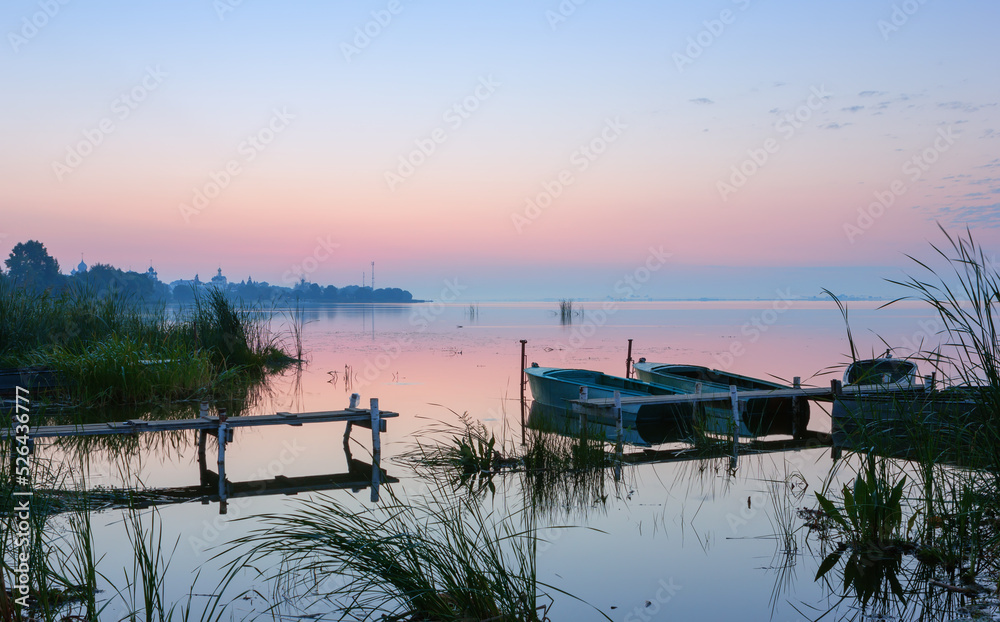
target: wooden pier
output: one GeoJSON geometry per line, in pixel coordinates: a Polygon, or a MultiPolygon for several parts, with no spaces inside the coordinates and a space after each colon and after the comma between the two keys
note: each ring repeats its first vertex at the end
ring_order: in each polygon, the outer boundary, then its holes
{"type": "MultiPolygon", "coordinates": [[[[350,483],[352,488],[359,487],[357,475],[360,464],[350,458],[349,441],[353,425],[372,431],[371,500],[377,502],[382,475],[380,467],[381,433],[386,431],[386,419],[398,417],[398,413],[379,410],[378,398],[372,398],[368,409],[358,407],[359,394],[353,394],[348,408],[343,410],[296,413],[280,412],[269,415],[252,415],[228,417],[223,409],[216,416],[209,415],[208,404],[203,402],[199,417],[191,419],[150,420],[136,419],[125,421],[30,427],[27,435],[29,439],[105,435],[135,434],[151,432],[198,431],[197,447],[202,489],[211,481],[217,482],[220,513],[225,514],[227,499],[237,490],[245,495],[246,491],[228,482],[225,473],[225,456],[227,444],[233,441],[233,429],[277,425],[301,426],[307,423],[345,422],[344,445],[352,475],[350,483]],[[210,435],[216,437],[218,446],[217,473],[206,470],[206,437],[210,435]]],[[[0,438],[13,439],[13,427],[0,429],[0,438]]]]}
{"type": "MultiPolygon", "coordinates": [[[[793,398],[797,397],[819,401],[834,401],[835,396],[847,391],[842,388],[827,387],[775,389],[771,390],[747,390],[741,391],[732,386],[730,392],[697,393],[687,394],[636,396],[621,396],[620,401],[621,405],[688,403],[711,402],[731,402],[734,391],[738,401],[743,402],[753,399],[770,398],[793,398]]],[[[611,398],[573,400],[573,403],[596,408],[610,408],[614,406],[615,400],[611,398]]],[[[839,387],[840,381],[831,381],[839,387]]]]}

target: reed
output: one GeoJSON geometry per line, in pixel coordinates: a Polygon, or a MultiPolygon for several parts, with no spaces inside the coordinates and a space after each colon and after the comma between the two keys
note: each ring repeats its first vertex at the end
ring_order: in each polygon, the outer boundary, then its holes
{"type": "MultiPolygon", "coordinates": [[[[824,514],[835,526],[847,546],[825,557],[818,578],[836,566],[847,549],[851,552],[843,568],[845,587],[853,583],[861,600],[876,596],[868,577],[881,578],[893,597],[901,600],[903,591],[894,573],[900,571],[900,553],[912,554],[919,563],[909,574],[944,579],[961,590],[979,591],[978,581],[1000,575],[1000,528],[995,517],[1000,516],[1000,428],[996,425],[1000,404],[1000,346],[996,324],[1000,316],[1000,273],[969,230],[954,236],[942,228],[947,244],[932,246],[934,259],[925,261],[912,257],[919,275],[891,281],[910,293],[883,305],[888,307],[902,300],[919,300],[928,304],[940,321],[941,331],[942,345],[914,354],[954,386],[926,394],[922,401],[901,397],[889,407],[898,415],[885,422],[863,415],[851,425],[851,441],[863,462],[852,486],[844,485],[839,500],[817,495],[824,514]],[[901,471],[908,463],[914,472],[912,484],[901,471]],[[914,407],[925,403],[927,411],[914,407]]],[[[852,358],[858,357],[848,326],[852,358]]],[[[847,308],[837,300],[846,321],[847,308]]]]}
{"type": "Polygon", "coordinates": [[[281,567],[267,576],[284,574],[297,590],[297,599],[318,599],[324,611],[331,608],[343,618],[366,619],[455,621],[460,620],[541,621],[546,612],[536,566],[537,532],[531,512],[522,510],[509,513],[487,512],[471,498],[456,498],[438,489],[421,498],[403,501],[390,492],[388,501],[376,508],[354,508],[324,494],[298,504],[291,513],[258,517],[266,526],[234,542],[234,550],[249,549],[230,565],[231,573],[245,567],[274,567],[274,559],[281,559],[281,567]],[[318,583],[315,577],[337,577],[336,581],[318,583]]]}
{"type": "Polygon", "coordinates": [[[572,323],[573,313],[573,301],[570,299],[562,299],[559,303],[560,324],[568,324],[572,323]]]}
{"type": "MultiPolygon", "coordinates": [[[[57,397],[86,405],[131,404],[188,399],[205,392],[229,391],[233,386],[257,380],[299,359],[287,353],[281,336],[270,330],[270,314],[260,309],[236,305],[219,290],[210,290],[206,296],[197,298],[193,309],[168,312],[164,305],[150,305],[113,291],[100,296],[85,287],[71,287],[57,295],[14,287],[7,279],[0,282],[0,366],[18,367],[31,366],[55,370],[64,385],[57,397]]],[[[292,331],[297,355],[301,358],[300,324],[292,331]]]]}

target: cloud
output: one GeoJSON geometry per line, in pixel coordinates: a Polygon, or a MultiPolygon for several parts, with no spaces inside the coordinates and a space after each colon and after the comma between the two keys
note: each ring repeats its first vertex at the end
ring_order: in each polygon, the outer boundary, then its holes
{"type": "Polygon", "coordinates": [[[887,92],[871,90],[864,91],[858,92],[858,96],[863,97],[867,97],[884,96],[889,94],[887,92]]]}
{"type": "Polygon", "coordinates": [[[979,111],[980,107],[969,102],[955,101],[948,102],[942,102],[937,104],[938,108],[950,110],[958,110],[970,113],[974,113],[979,111]]]}
{"type": "Polygon", "coordinates": [[[848,123],[843,123],[832,122],[819,126],[823,129],[838,130],[852,124],[848,123]]]}
{"type": "Polygon", "coordinates": [[[981,227],[1000,227],[1000,203],[995,203],[988,205],[982,205],[941,208],[930,214],[934,219],[944,221],[946,225],[957,226],[975,225],[981,227]]]}
{"type": "Polygon", "coordinates": [[[856,105],[854,106],[847,107],[840,109],[843,111],[855,113],[860,111],[864,109],[866,107],[862,105],[856,105]]]}
{"type": "Polygon", "coordinates": [[[689,101],[696,104],[703,105],[707,105],[716,103],[712,100],[704,97],[697,98],[691,99],[689,101]]]}

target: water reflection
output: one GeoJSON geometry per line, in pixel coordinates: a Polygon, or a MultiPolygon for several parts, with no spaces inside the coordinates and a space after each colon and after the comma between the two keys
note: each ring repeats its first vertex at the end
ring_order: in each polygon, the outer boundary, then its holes
{"type": "Polygon", "coordinates": [[[828,611],[838,611],[837,619],[884,620],[949,620],[959,616],[976,617],[976,611],[989,607],[987,603],[979,603],[974,590],[957,586],[941,580],[934,568],[924,565],[913,556],[914,551],[896,546],[882,548],[872,547],[849,549],[842,547],[826,556],[818,569],[816,580],[822,582],[836,600],[828,611]]]}
{"type": "MultiPolygon", "coordinates": [[[[682,586],[657,616],[684,619],[792,619],[807,611],[814,619],[850,591],[840,610],[852,615],[861,607],[853,583],[845,592],[843,572],[849,554],[819,582],[813,582],[820,560],[800,528],[793,541],[786,540],[787,509],[810,504],[811,494],[829,474],[829,451],[819,443],[739,443],[733,470],[733,444],[725,438],[693,447],[663,430],[625,430],[631,462],[624,455],[617,478],[614,464],[553,474],[514,466],[495,472],[450,470],[464,497],[472,497],[501,513],[533,503],[548,542],[539,549],[540,578],[588,599],[615,620],[650,612],[661,584],[682,586]],[[797,471],[812,487],[804,497],[796,497],[800,485],[787,483],[797,471]],[[569,524],[586,528],[554,531],[547,527],[569,524]]],[[[250,414],[342,408],[355,390],[400,414],[385,436],[387,461],[406,451],[428,423],[449,416],[438,403],[482,421],[502,439],[518,438],[520,416],[516,400],[521,340],[526,338],[529,360],[621,374],[628,339],[634,339],[634,357],[717,367],[736,341],[744,352],[726,369],[752,376],[809,377],[813,371],[829,367],[846,348],[838,313],[832,305],[804,302],[789,310],[756,341],[746,340],[740,328],[769,303],[624,303],[599,326],[590,312],[564,327],[552,316],[556,303],[478,305],[474,317],[468,305],[325,305],[304,309],[303,341],[311,359],[307,365],[273,381],[268,390],[245,406],[226,404],[230,411],[250,414]]],[[[318,426],[305,435],[300,428],[271,428],[265,433],[238,432],[229,475],[234,491],[240,481],[266,493],[242,499],[240,514],[251,519],[232,523],[231,529],[255,528],[255,515],[284,510],[284,491],[310,497],[309,490],[333,484],[336,474],[352,474],[360,483],[365,467],[339,450],[341,426],[318,426]],[[279,458],[285,441],[308,449],[287,466],[279,458]],[[285,469],[277,475],[266,472],[274,460],[285,469]]],[[[153,491],[203,489],[195,436],[141,435],[102,455],[100,444],[39,450],[70,465],[89,454],[94,462],[141,455],[141,479],[153,491]]],[[[164,541],[202,533],[205,520],[230,525],[198,503],[171,503],[164,541]]],[[[867,324],[892,342],[894,334],[908,335],[923,315],[903,309],[867,324]]],[[[576,421],[568,420],[565,437],[550,433],[544,440],[557,454],[583,461],[595,454],[574,439],[576,421]]],[[[390,461],[400,495],[425,490],[427,480],[390,461]]],[[[566,597],[555,608],[563,619],[595,619],[594,611],[566,597]]],[[[111,414],[115,419],[198,416],[194,402],[175,412],[111,414]]],[[[207,560],[182,546],[174,562],[179,574],[205,565],[207,560]]],[[[595,441],[614,443],[614,428],[593,428],[595,441]]],[[[111,564],[131,565],[131,551],[110,552],[111,564]]],[[[369,505],[344,489],[333,495],[361,507],[369,505]]],[[[361,458],[370,453],[367,439],[351,449],[361,458]]],[[[920,589],[900,577],[904,592],[916,598],[920,589]]],[[[810,425],[829,425],[828,417],[814,413],[810,425]]],[[[209,439],[206,471],[212,471],[213,439],[209,439]]],[[[855,321],[862,323],[874,316],[861,307],[855,321]]],[[[532,412],[529,433],[541,428],[532,412]]],[[[866,611],[875,611],[875,596],[870,596],[866,611]]]]}

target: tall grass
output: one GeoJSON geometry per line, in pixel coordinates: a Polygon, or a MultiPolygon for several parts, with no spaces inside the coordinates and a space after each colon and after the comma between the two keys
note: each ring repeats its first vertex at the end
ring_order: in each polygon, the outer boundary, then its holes
{"type": "MultiPolygon", "coordinates": [[[[858,421],[851,421],[851,445],[861,454],[862,466],[851,485],[845,485],[837,498],[818,495],[820,505],[845,544],[822,562],[817,578],[832,570],[847,550],[852,551],[843,567],[844,587],[853,586],[862,603],[881,594],[903,599],[903,589],[894,574],[901,571],[900,554],[911,553],[918,563],[910,574],[941,583],[954,591],[980,591],[977,581],[987,579],[994,585],[1000,570],[1000,449],[1000,343],[997,322],[1000,317],[1000,273],[968,229],[958,236],[943,230],[947,244],[933,245],[934,260],[912,259],[920,275],[889,281],[911,292],[883,306],[890,306],[904,299],[925,301],[940,320],[941,330],[942,345],[914,354],[955,385],[941,390],[859,397],[858,421]],[[913,477],[910,481],[902,471],[909,463],[913,477]],[[913,462],[896,460],[899,455],[913,462]]],[[[858,354],[848,328],[852,359],[858,354]]],[[[837,301],[846,320],[847,309],[837,301]]]]}
{"type": "Polygon", "coordinates": [[[602,437],[595,435],[586,427],[580,432],[571,432],[554,427],[529,430],[522,445],[494,435],[482,422],[475,420],[466,413],[456,414],[458,423],[436,421],[424,429],[416,440],[415,448],[400,457],[420,475],[442,485],[451,484],[454,491],[463,489],[473,494],[496,493],[495,479],[510,475],[518,479],[533,512],[540,514],[563,515],[588,510],[605,502],[611,488],[616,487],[621,479],[621,464],[602,437]]]}
{"type": "Polygon", "coordinates": [[[1000,466],[1000,378],[1000,335],[997,324],[1000,319],[1000,277],[993,259],[987,257],[985,250],[976,243],[968,229],[963,236],[954,236],[941,228],[948,242],[947,246],[930,245],[936,255],[944,261],[948,273],[940,275],[926,262],[910,257],[924,275],[889,281],[911,291],[910,295],[888,302],[885,307],[901,300],[916,299],[927,303],[944,325],[941,332],[945,340],[940,351],[925,352],[923,358],[932,364],[942,378],[951,378],[954,384],[962,387],[977,403],[977,422],[993,433],[988,443],[979,442],[990,451],[981,455],[983,466],[995,469],[1000,466]]]}
{"type": "Polygon", "coordinates": [[[282,338],[270,329],[270,316],[262,310],[237,305],[215,288],[196,298],[193,308],[171,312],[163,305],[146,305],[140,300],[114,292],[99,296],[84,287],[70,288],[58,295],[38,293],[13,286],[7,279],[0,282],[0,366],[18,367],[31,366],[55,369],[62,381],[63,396],[79,403],[98,405],[139,403],[192,398],[198,393],[225,389],[234,380],[261,379],[268,371],[288,365],[296,359],[286,352],[282,338]]]}
{"type": "Polygon", "coordinates": [[[570,299],[562,299],[559,303],[560,324],[567,324],[572,323],[573,311],[573,301],[570,299]]]}
{"type": "Polygon", "coordinates": [[[537,534],[531,512],[523,510],[509,514],[486,511],[471,498],[456,498],[440,491],[418,500],[403,501],[390,493],[388,502],[376,508],[353,508],[325,494],[298,504],[291,513],[258,517],[266,526],[235,542],[235,548],[250,550],[231,566],[232,572],[244,567],[271,567],[269,578],[287,577],[300,602],[318,602],[323,612],[332,609],[346,619],[371,619],[456,621],[460,620],[539,621],[546,617],[536,568],[537,534]],[[280,568],[273,567],[274,558],[282,560],[280,568]],[[317,581],[317,577],[331,578],[331,581],[317,581]]]}
{"type": "MultiPolygon", "coordinates": [[[[115,506],[105,495],[88,491],[83,473],[87,470],[82,460],[77,469],[70,469],[62,462],[36,458],[33,462],[33,492],[30,517],[29,570],[30,589],[27,609],[17,606],[9,592],[0,589],[0,622],[86,620],[140,620],[162,622],[169,620],[219,620],[227,608],[222,599],[229,582],[220,582],[215,592],[199,611],[192,606],[197,575],[186,600],[167,602],[166,581],[173,549],[167,549],[163,537],[163,522],[156,510],[145,512],[140,508],[143,498],[130,489],[115,492],[114,498],[124,503],[114,511],[120,513],[124,532],[119,540],[134,552],[131,567],[122,568],[121,578],[111,578],[104,574],[105,555],[95,547],[92,519],[94,511],[115,506]]],[[[0,512],[0,586],[6,586],[18,561],[11,555],[18,551],[13,540],[16,517],[10,512],[11,486],[8,476],[0,474],[0,493],[4,502],[0,512]]],[[[130,466],[126,463],[120,466],[128,477],[130,466]]],[[[9,451],[5,443],[0,445],[0,454],[9,451]]]]}

